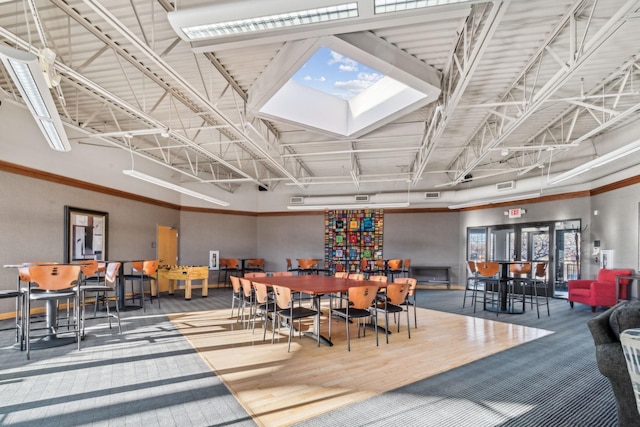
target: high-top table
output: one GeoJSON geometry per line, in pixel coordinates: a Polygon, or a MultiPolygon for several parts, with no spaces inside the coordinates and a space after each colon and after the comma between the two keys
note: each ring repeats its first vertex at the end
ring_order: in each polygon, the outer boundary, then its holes
{"type": "MultiPolygon", "coordinates": [[[[286,276],[264,277],[256,278],[255,281],[259,283],[263,283],[270,286],[275,285],[289,288],[293,291],[297,291],[312,295],[316,309],[320,311],[320,298],[326,294],[340,293],[347,292],[350,287],[365,286],[376,286],[380,288],[385,287],[386,283],[370,281],[366,280],[362,281],[345,278],[337,278],[333,276],[306,275],[300,276],[286,276]]],[[[331,340],[325,337],[320,334],[320,326],[314,316],[314,323],[313,332],[304,332],[305,335],[317,340],[328,346],[333,346],[331,340]]]]}

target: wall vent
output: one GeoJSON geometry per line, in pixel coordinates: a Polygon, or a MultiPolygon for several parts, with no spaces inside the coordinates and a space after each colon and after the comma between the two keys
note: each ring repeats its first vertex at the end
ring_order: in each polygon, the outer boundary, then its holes
{"type": "Polygon", "coordinates": [[[507,190],[515,188],[515,182],[513,181],[508,181],[506,182],[497,183],[496,185],[496,189],[499,190],[507,190]]]}
{"type": "Polygon", "coordinates": [[[294,197],[290,197],[290,205],[300,205],[304,204],[304,197],[298,196],[292,196],[294,197]]]}
{"type": "Polygon", "coordinates": [[[441,197],[441,193],[439,192],[425,192],[424,197],[426,199],[438,199],[441,197]]]}
{"type": "Polygon", "coordinates": [[[358,202],[369,202],[369,195],[355,195],[355,201],[358,202]]]}

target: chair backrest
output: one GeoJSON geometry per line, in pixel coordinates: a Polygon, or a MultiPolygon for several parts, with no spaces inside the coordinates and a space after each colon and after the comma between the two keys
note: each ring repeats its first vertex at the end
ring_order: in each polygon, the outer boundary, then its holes
{"type": "Polygon", "coordinates": [[[394,270],[401,270],[402,268],[402,260],[400,259],[391,259],[388,261],[388,265],[389,269],[394,270]]]}
{"type": "Polygon", "coordinates": [[[254,281],[253,280],[252,285],[255,291],[255,295],[256,301],[257,303],[262,304],[266,303],[268,300],[268,289],[266,284],[254,281]]]}
{"type": "Polygon", "coordinates": [[[121,263],[119,262],[111,262],[107,264],[105,271],[105,283],[112,287],[115,285],[118,273],[121,263]]]}
{"type": "Polygon", "coordinates": [[[527,275],[531,272],[532,268],[532,264],[530,263],[517,263],[515,264],[510,264],[510,270],[513,275],[527,275]]]}
{"type": "Polygon", "coordinates": [[[476,261],[470,260],[466,260],[469,277],[470,276],[475,276],[477,272],[476,261]]]}
{"type": "Polygon", "coordinates": [[[39,289],[51,291],[59,291],[72,288],[78,281],[81,269],[79,265],[44,265],[40,266],[29,266],[29,275],[32,283],[37,283],[39,289]]]}
{"type": "Polygon", "coordinates": [[[385,263],[383,259],[379,259],[375,261],[375,264],[378,269],[384,269],[385,267],[385,263]]]}
{"type": "Polygon", "coordinates": [[[266,277],[266,273],[262,272],[249,272],[251,273],[247,273],[243,276],[246,278],[255,278],[266,277]]]}
{"type": "Polygon", "coordinates": [[[365,258],[362,258],[360,261],[360,271],[363,272],[369,269],[369,260],[365,258]]]}
{"type": "Polygon", "coordinates": [[[476,267],[479,274],[484,277],[492,277],[496,276],[499,272],[500,268],[500,264],[496,262],[476,262],[476,267]]]}
{"type": "Polygon", "coordinates": [[[80,265],[82,274],[85,277],[89,277],[94,276],[99,273],[99,265],[97,260],[84,260],[82,261],[77,263],[80,265]]]}
{"type": "Polygon", "coordinates": [[[367,309],[372,306],[377,296],[378,286],[372,285],[362,286],[350,287],[348,290],[348,297],[349,303],[350,308],[361,309],[367,309]]]}
{"type": "Polygon", "coordinates": [[[348,278],[349,274],[348,272],[337,272],[333,275],[337,278],[348,278]]]}
{"type": "Polygon", "coordinates": [[[273,285],[272,288],[276,299],[276,303],[279,309],[286,309],[290,307],[291,303],[291,292],[290,288],[280,286],[276,285],[273,285]]]}
{"type": "Polygon", "coordinates": [[[313,266],[318,263],[315,260],[311,259],[298,259],[298,263],[300,268],[303,269],[309,269],[313,267],[313,266]]]}
{"type": "Polygon", "coordinates": [[[288,277],[293,276],[293,272],[291,271],[281,271],[277,272],[273,272],[272,275],[275,277],[288,277]]]}
{"type": "Polygon", "coordinates": [[[536,264],[535,275],[536,278],[546,278],[547,267],[547,263],[545,262],[540,263],[540,262],[536,264]]]}
{"type": "Polygon", "coordinates": [[[291,270],[293,268],[292,264],[292,260],[290,258],[286,258],[286,262],[287,270],[291,270]]]}
{"type": "Polygon", "coordinates": [[[247,260],[247,264],[249,267],[258,268],[263,268],[264,266],[264,259],[262,258],[253,258],[249,260],[247,260]]]}
{"type": "Polygon", "coordinates": [[[229,280],[230,279],[233,291],[235,294],[239,294],[241,290],[241,284],[239,278],[236,276],[229,276],[229,280]]]}
{"type": "Polygon", "coordinates": [[[231,259],[227,259],[227,263],[226,268],[229,269],[239,269],[239,259],[235,258],[229,258],[231,259]]]}
{"type": "Polygon", "coordinates": [[[405,283],[393,283],[386,286],[386,297],[388,302],[396,305],[401,304],[406,300],[409,290],[409,285],[405,283]]]}
{"type": "Polygon", "coordinates": [[[417,279],[415,278],[396,278],[393,283],[405,283],[410,286],[409,287],[408,296],[413,296],[417,287],[417,279]]]}
{"type": "Polygon", "coordinates": [[[388,280],[387,276],[385,275],[372,275],[374,276],[370,276],[368,280],[371,281],[378,282],[382,282],[386,283],[388,280]]]}
{"type": "Polygon", "coordinates": [[[132,271],[136,273],[140,273],[142,272],[144,267],[143,268],[144,261],[135,261],[133,262],[132,263],[132,271]]]}
{"type": "Polygon", "coordinates": [[[361,281],[364,280],[364,274],[362,273],[349,273],[348,276],[349,279],[353,280],[357,280],[361,281]]]}
{"type": "Polygon", "coordinates": [[[405,258],[403,262],[403,266],[404,270],[409,270],[411,265],[411,258],[405,258]]]}
{"type": "Polygon", "coordinates": [[[142,270],[145,275],[152,276],[156,274],[159,265],[159,261],[157,260],[144,260],[142,270]]]}
{"type": "Polygon", "coordinates": [[[252,294],[252,290],[251,281],[247,279],[243,278],[239,278],[242,291],[245,297],[249,298],[252,294]]]}

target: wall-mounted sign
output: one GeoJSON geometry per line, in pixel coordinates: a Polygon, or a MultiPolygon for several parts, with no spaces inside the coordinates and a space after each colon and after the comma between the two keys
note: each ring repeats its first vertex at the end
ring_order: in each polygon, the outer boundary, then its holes
{"type": "Polygon", "coordinates": [[[511,208],[513,209],[509,209],[508,214],[509,218],[520,218],[526,212],[524,209],[518,208],[511,208]]]}

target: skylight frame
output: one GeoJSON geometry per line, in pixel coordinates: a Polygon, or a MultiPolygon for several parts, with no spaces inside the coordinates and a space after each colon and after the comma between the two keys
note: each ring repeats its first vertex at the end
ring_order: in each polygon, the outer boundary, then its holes
{"type": "Polygon", "coordinates": [[[256,81],[249,93],[248,109],[251,114],[261,118],[288,123],[294,126],[338,138],[356,138],[368,133],[437,99],[440,93],[440,72],[393,46],[383,43],[369,32],[362,32],[288,42],[256,81]],[[386,76],[378,82],[386,91],[364,91],[348,101],[311,88],[290,79],[322,46],[331,49],[386,76]],[[392,59],[390,63],[380,58],[392,59]],[[381,97],[380,93],[385,93],[386,97],[381,97]],[[375,103],[367,105],[372,99],[375,103]]]}
{"type": "Polygon", "coordinates": [[[472,0],[374,0],[374,13],[377,15],[388,13],[400,12],[410,10],[421,9],[431,7],[449,5],[468,2],[472,0]]]}

